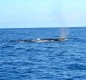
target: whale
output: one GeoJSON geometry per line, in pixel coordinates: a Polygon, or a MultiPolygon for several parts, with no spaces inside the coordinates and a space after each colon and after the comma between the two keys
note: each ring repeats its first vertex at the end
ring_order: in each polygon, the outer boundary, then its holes
{"type": "Polygon", "coordinates": [[[21,40],[16,40],[16,42],[59,42],[57,41],[61,42],[67,40],[64,38],[48,38],[44,39],[36,38],[38,39],[33,39],[21,40]]]}

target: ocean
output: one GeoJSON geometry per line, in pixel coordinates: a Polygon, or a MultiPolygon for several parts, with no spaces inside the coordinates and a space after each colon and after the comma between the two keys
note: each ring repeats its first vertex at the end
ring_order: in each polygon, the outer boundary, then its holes
{"type": "Polygon", "coordinates": [[[86,28],[84,27],[77,28],[79,27],[75,28],[70,28],[68,38],[66,41],[60,42],[41,42],[39,43],[35,42],[31,43],[27,42],[17,42],[17,40],[24,40],[42,38],[54,38],[58,37],[60,33],[59,28],[23,28],[15,29],[17,28],[11,29],[0,29],[0,80],[86,80],[86,28]]]}

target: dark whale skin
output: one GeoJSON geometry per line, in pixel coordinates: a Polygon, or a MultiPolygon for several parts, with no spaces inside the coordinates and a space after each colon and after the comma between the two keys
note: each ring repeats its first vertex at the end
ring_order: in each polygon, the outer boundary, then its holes
{"type": "Polygon", "coordinates": [[[29,40],[31,39],[25,40],[16,40],[16,42],[54,42],[61,41],[61,42],[65,40],[65,38],[49,38],[45,39],[35,39],[29,40]]]}

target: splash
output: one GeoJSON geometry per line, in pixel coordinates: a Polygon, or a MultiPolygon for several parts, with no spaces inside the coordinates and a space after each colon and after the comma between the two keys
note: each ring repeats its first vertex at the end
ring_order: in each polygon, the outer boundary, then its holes
{"type": "Polygon", "coordinates": [[[60,38],[65,40],[68,39],[69,32],[69,28],[65,27],[62,27],[60,30],[60,38]]]}

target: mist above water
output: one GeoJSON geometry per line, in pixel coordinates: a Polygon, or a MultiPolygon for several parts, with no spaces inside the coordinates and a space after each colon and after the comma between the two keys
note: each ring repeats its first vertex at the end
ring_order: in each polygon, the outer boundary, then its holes
{"type": "Polygon", "coordinates": [[[60,38],[62,38],[67,39],[69,34],[69,28],[65,27],[62,27],[60,30],[60,38]]]}

